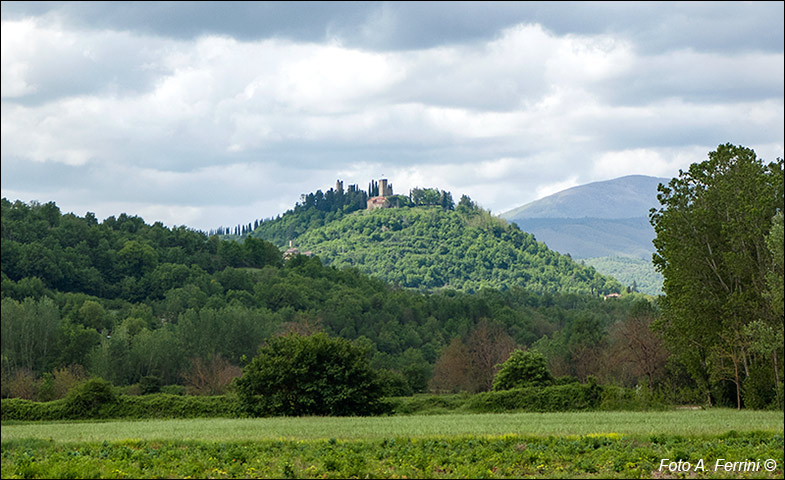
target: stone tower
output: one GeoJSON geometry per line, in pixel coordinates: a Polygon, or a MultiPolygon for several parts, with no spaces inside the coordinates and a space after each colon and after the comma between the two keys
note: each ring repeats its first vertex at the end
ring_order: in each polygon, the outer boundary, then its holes
{"type": "Polygon", "coordinates": [[[379,182],[379,196],[381,196],[385,197],[393,195],[392,186],[392,184],[388,184],[388,180],[386,179],[380,179],[379,182]]]}

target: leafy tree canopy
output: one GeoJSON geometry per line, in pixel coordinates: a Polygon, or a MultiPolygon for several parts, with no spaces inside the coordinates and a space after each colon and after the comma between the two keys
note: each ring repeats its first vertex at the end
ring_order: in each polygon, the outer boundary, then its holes
{"type": "Polygon", "coordinates": [[[493,390],[507,390],[515,388],[534,386],[547,386],[553,384],[553,377],[547,368],[547,364],[545,358],[541,353],[529,350],[525,351],[517,349],[510,356],[502,365],[493,382],[493,390]]]}
{"type": "MultiPolygon", "coordinates": [[[[782,317],[764,295],[771,286],[767,279],[780,261],[774,259],[765,239],[771,232],[775,215],[783,210],[783,159],[766,164],[750,148],[725,144],[710,152],[708,160],[693,164],[666,185],[660,185],[658,198],[663,208],[652,210],[650,218],[656,234],[654,264],[664,277],[662,310],[664,330],[671,346],[696,380],[710,394],[710,388],[729,381],[735,386],[737,407],[742,405],[742,384],[751,373],[750,364],[763,360],[753,353],[755,340],[744,333],[750,323],[759,319],[776,331],[782,331],[782,317]]],[[[779,349],[771,352],[771,368],[781,376],[782,343],[779,349]]],[[[775,374],[769,380],[770,393],[777,390],[775,374]]]]}
{"type": "Polygon", "coordinates": [[[375,371],[371,368],[366,356],[368,352],[344,338],[331,338],[323,333],[305,336],[292,333],[270,339],[255,358],[245,368],[242,376],[237,381],[237,388],[246,411],[250,414],[258,416],[277,415],[320,415],[343,416],[379,414],[383,411],[384,405],[381,401],[383,389],[375,371]]]}
{"type": "MultiPolygon", "coordinates": [[[[338,268],[353,267],[398,286],[430,291],[445,288],[474,292],[484,288],[508,288],[520,286],[539,293],[565,292],[597,295],[621,291],[622,285],[613,278],[602,276],[592,267],[579,264],[569,257],[550,250],[533,236],[477,207],[468,197],[464,197],[457,207],[435,205],[358,211],[311,224],[295,239],[299,249],[312,251],[327,264],[338,268]]],[[[268,232],[261,227],[255,233],[270,241],[275,241],[275,237],[264,237],[268,232]]],[[[292,213],[285,221],[299,223],[293,218],[310,213],[292,213]]]]}

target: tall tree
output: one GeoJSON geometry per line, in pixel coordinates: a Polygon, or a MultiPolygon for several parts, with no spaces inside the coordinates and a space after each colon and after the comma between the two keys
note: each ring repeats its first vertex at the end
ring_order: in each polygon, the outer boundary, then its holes
{"type": "Polygon", "coordinates": [[[651,211],[650,220],[656,231],[654,265],[664,276],[662,311],[664,331],[673,351],[686,366],[695,380],[704,387],[711,403],[710,385],[728,379],[735,385],[737,408],[742,406],[742,382],[749,374],[752,357],[744,330],[749,322],[760,319],[769,324],[776,323],[776,315],[763,295],[767,288],[766,278],[772,264],[772,256],[765,239],[771,228],[773,215],[783,209],[783,160],[765,164],[750,149],[725,143],[709,154],[708,160],[695,164],[665,185],[658,186],[661,209],[651,211]]]}
{"type": "Polygon", "coordinates": [[[471,367],[471,358],[467,347],[458,336],[452,340],[450,344],[444,347],[434,367],[434,371],[433,376],[430,382],[430,389],[435,392],[440,393],[453,393],[463,391],[467,391],[471,389],[471,378],[469,374],[471,367]]]}
{"type": "Polygon", "coordinates": [[[664,347],[660,333],[651,330],[652,324],[656,318],[654,310],[648,302],[641,301],[635,303],[627,317],[615,324],[612,328],[610,334],[612,344],[611,353],[612,361],[616,364],[626,364],[632,366],[632,373],[637,377],[646,377],[650,392],[653,392],[656,374],[664,372],[667,359],[667,352],[664,347]]]}
{"type": "Polygon", "coordinates": [[[494,378],[501,364],[507,360],[516,346],[514,340],[504,331],[503,327],[497,324],[492,324],[483,318],[470,334],[467,344],[471,362],[470,376],[474,383],[473,390],[476,392],[492,390],[494,378]]]}

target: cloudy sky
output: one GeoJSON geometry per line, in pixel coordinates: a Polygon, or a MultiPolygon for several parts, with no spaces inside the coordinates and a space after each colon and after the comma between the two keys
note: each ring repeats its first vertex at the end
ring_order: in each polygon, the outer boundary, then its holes
{"type": "Polygon", "coordinates": [[[571,186],[633,174],[673,177],[724,142],[747,146],[768,162],[784,155],[783,2],[608,3],[528,2],[212,2],[2,2],[2,196],[11,200],[56,202],[63,212],[94,213],[101,219],[124,212],[154,221],[206,230],[275,216],[292,207],[302,193],[333,187],[336,178],[365,187],[372,178],[389,178],[398,194],[415,187],[435,187],[466,195],[497,214],[571,186]]]}

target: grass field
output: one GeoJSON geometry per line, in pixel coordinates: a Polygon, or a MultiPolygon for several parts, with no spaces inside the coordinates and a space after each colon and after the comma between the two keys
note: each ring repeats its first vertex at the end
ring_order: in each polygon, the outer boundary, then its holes
{"type": "Polygon", "coordinates": [[[524,478],[687,478],[783,478],[783,412],[716,410],[646,412],[602,412],[426,415],[360,418],[320,418],[215,419],[37,423],[3,422],[1,478],[524,478]],[[662,468],[664,459],[691,462],[690,470],[680,472],[662,468]],[[719,461],[739,462],[732,471],[716,470],[719,461]],[[705,470],[696,469],[697,461],[705,461],[705,470]]]}
{"type": "Polygon", "coordinates": [[[595,433],[700,435],[725,433],[732,430],[737,432],[754,431],[783,432],[784,412],[722,409],[643,412],[576,412],[542,413],[421,415],[413,416],[370,417],[281,417],[250,419],[198,419],[89,422],[5,423],[2,428],[2,441],[29,438],[59,441],[115,441],[124,439],[233,441],[278,439],[297,440],[324,439],[380,439],[396,437],[418,438],[473,435],[499,435],[512,434],[536,436],[561,435],[583,435],[595,433]]]}

